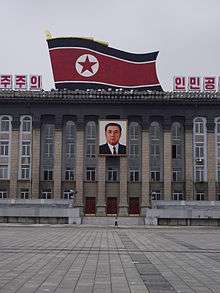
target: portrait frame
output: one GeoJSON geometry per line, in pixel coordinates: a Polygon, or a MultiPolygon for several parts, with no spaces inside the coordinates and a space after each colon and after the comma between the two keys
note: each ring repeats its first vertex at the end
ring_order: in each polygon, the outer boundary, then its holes
{"type": "Polygon", "coordinates": [[[101,156],[112,156],[114,157],[127,156],[128,152],[128,123],[127,119],[99,119],[98,124],[98,128],[99,138],[98,143],[99,149],[98,154],[101,156]],[[117,154],[112,154],[107,145],[107,139],[105,133],[105,127],[110,123],[114,123],[112,124],[120,125],[121,129],[121,135],[119,139],[118,152],[117,154]]]}

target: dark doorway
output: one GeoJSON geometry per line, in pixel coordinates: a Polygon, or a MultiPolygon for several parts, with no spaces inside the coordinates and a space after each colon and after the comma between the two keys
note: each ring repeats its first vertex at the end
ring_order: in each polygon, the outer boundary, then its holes
{"type": "Polygon", "coordinates": [[[95,214],[96,212],[96,198],[94,197],[86,197],[85,200],[85,214],[95,214]]]}
{"type": "Polygon", "coordinates": [[[132,197],[130,198],[129,199],[129,214],[132,214],[139,215],[140,211],[139,206],[139,198],[137,197],[132,197]]]}
{"type": "Polygon", "coordinates": [[[107,200],[107,204],[106,213],[109,214],[117,214],[117,197],[108,197],[107,200]]]}

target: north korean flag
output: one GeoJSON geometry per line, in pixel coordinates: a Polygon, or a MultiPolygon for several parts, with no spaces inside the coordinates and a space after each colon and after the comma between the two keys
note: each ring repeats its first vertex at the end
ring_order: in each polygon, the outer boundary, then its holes
{"type": "Polygon", "coordinates": [[[55,38],[47,40],[48,44],[55,84],[57,89],[98,89],[117,88],[143,90],[156,90],[161,91],[162,89],[157,77],[156,68],[156,60],[158,52],[139,54],[130,53],[115,49],[91,40],[78,38],[55,38]]]}

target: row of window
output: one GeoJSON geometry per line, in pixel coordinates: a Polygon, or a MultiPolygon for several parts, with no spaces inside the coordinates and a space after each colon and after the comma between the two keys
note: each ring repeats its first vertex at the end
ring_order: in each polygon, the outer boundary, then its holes
{"type": "MultiPolygon", "coordinates": [[[[27,116],[25,115],[20,117],[20,129],[22,132],[26,132],[30,133],[32,130],[32,120],[31,116],[27,116]]],[[[4,115],[5,116],[0,116],[0,132],[10,132],[11,130],[11,126],[12,118],[13,117],[4,115]]]]}

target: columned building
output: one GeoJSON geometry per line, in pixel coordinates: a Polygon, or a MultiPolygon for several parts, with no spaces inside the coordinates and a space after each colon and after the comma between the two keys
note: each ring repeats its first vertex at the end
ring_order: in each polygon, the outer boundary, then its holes
{"type": "Polygon", "coordinates": [[[144,214],[144,209],[152,205],[152,201],[162,200],[169,201],[193,200],[198,201],[215,201],[220,199],[220,93],[209,94],[199,93],[186,94],[154,92],[142,92],[114,90],[86,90],[37,92],[0,91],[0,198],[43,199],[69,199],[72,190],[76,191],[75,205],[80,208],[82,214],[98,215],[102,216],[116,214],[123,216],[144,214]],[[99,119],[106,119],[127,120],[127,145],[128,151],[126,156],[100,156],[98,152],[99,146],[99,119]]]}

